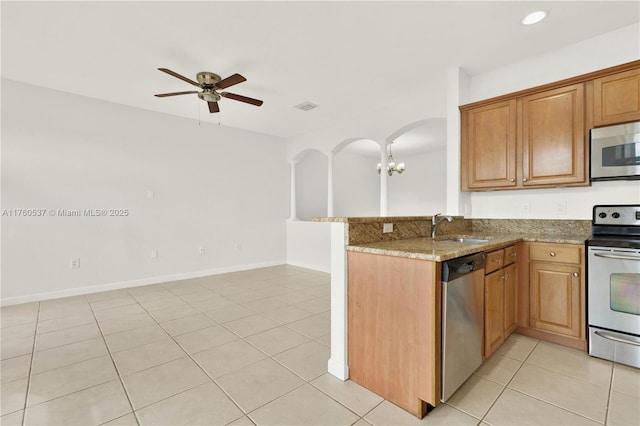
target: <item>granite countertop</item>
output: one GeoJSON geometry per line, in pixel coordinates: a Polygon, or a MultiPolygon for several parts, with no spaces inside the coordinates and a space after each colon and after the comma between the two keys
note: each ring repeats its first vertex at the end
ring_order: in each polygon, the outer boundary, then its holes
{"type": "Polygon", "coordinates": [[[345,250],[352,251],[434,261],[441,262],[474,253],[491,251],[520,241],[572,244],[584,244],[589,235],[573,234],[561,235],[553,233],[548,235],[512,234],[474,235],[447,235],[433,239],[426,237],[369,243],[347,246],[345,250]],[[462,243],[450,241],[447,239],[461,237],[481,239],[487,239],[487,242],[475,243],[462,243]]]}

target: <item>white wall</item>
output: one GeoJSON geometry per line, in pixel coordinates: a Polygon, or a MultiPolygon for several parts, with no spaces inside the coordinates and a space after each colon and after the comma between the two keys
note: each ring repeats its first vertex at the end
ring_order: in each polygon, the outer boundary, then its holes
{"type": "Polygon", "coordinates": [[[611,182],[594,182],[591,187],[501,191],[471,193],[472,212],[470,216],[474,218],[568,219],[591,219],[592,207],[596,204],[640,204],[640,181],[613,181],[611,182]]]}
{"type": "Polygon", "coordinates": [[[515,63],[480,74],[472,76],[468,92],[463,92],[469,97],[461,101],[468,103],[572,77],[640,59],[640,24],[635,24],[555,50],[515,63]]]}
{"type": "Polygon", "coordinates": [[[437,213],[444,213],[446,209],[446,156],[446,146],[442,148],[424,153],[415,154],[405,158],[398,158],[406,163],[406,170],[402,175],[395,174],[388,179],[388,210],[389,216],[402,216],[431,215],[437,213]]]}
{"type": "MultiPolygon", "coordinates": [[[[636,24],[541,55],[472,77],[469,90],[460,91],[469,95],[465,103],[488,98],[590,72],[600,69],[640,59],[640,26],[636,24]]],[[[593,205],[608,203],[640,203],[640,182],[596,182],[591,187],[487,192],[474,192],[470,194],[471,209],[464,214],[477,218],[534,218],[557,219],[590,219],[593,205]],[[525,204],[529,205],[529,209],[525,208],[525,204]]],[[[449,140],[448,144],[459,142],[449,140]]]]}
{"type": "Polygon", "coordinates": [[[327,216],[328,160],[326,155],[316,150],[310,150],[304,156],[296,165],[296,183],[297,217],[301,220],[310,220],[314,217],[323,217],[327,216]]]}
{"type": "Polygon", "coordinates": [[[288,214],[289,169],[286,158],[284,141],[278,138],[146,111],[9,81],[2,80],[2,209],[47,209],[44,217],[2,217],[2,302],[7,303],[93,291],[103,288],[157,281],[169,277],[184,277],[284,263],[286,254],[285,225],[288,214]],[[48,213],[57,209],[98,209],[127,208],[130,214],[125,217],[61,217],[48,213]],[[69,269],[71,257],[80,259],[80,269],[69,269]],[[152,250],[158,250],[158,259],[151,259],[152,250]]]}
{"type": "Polygon", "coordinates": [[[291,221],[287,221],[287,264],[327,272],[331,272],[331,223],[327,222],[291,221]]]}
{"type": "Polygon", "coordinates": [[[350,152],[347,148],[336,154],[333,161],[334,183],[334,216],[339,217],[378,216],[380,209],[380,179],[376,169],[379,159],[350,152]]]}

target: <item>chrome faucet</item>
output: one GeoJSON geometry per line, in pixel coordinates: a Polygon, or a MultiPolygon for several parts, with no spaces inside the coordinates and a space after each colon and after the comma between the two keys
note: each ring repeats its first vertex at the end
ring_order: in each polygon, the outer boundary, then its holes
{"type": "Polygon", "coordinates": [[[450,222],[454,219],[450,216],[442,216],[438,218],[441,214],[439,213],[432,216],[432,229],[431,236],[434,240],[436,236],[436,232],[439,226],[445,221],[450,222]]]}

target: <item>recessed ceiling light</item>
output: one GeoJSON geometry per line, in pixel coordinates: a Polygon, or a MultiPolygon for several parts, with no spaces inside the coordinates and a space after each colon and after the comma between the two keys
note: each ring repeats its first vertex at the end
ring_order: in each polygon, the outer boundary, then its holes
{"type": "Polygon", "coordinates": [[[524,25],[532,25],[538,23],[544,19],[545,19],[549,12],[542,10],[538,11],[537,11],[530,13],[523,18],[522,17],[521,23],[524,25]]]}

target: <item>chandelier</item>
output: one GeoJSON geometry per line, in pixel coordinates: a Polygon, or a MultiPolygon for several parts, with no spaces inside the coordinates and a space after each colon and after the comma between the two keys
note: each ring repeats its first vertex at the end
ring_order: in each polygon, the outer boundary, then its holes
{"type": "MultiPolygon", "coordinates": [[[[402,173],[405,171],[405,163],[396,163],[393,158],[391,151],[391,143],[387,147],[388,154],[387,159],[387,174],[392,177],[393,172],[402,173]]],[[[382,168],[381,163],[377,163],[377,170],[380,175],[382,168]]]]}

